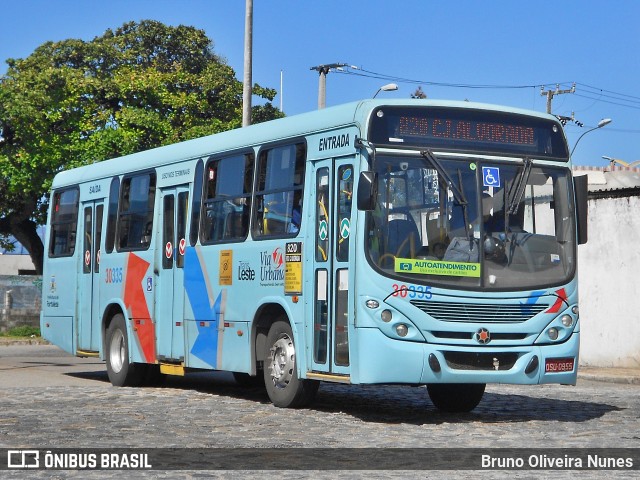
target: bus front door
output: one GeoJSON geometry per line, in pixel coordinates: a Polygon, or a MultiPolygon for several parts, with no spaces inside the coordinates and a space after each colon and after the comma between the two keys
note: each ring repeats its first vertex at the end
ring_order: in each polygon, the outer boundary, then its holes
{"type": "Polygon", "coordinates": [[[354,158],[321,160],[314,165],[315,181],[315,195],[313,235],[313,268],[314,295],[313,310],[313,324],[310,334],[311,356],[310,363],[313,371],[338,375],[350,375],[349,342],[349,327],[352,316],[352,293],[349,289],[349,250],[351,223],[352,218],[353,166],[354,158]]]}
{"type": "Polygon", "coordinates": [[[99,278],[103,212],[104,208],[103,201],[97,201],[83,202],[81,211],[83,220],[82,235],[81,265],[78,286],[78,327],[77,350],[87,352],[98,352],[100,348],[101,334],[100,330],[101,320],[101,313],[99,307],[99,300],[100,282],[99,278]]]}
{"type": "Polygon", "coordinates": [[[159,229],[156,236],[156,304],[155,310],[157,353],[159,361],[180,362],[184,361],[184,273],[184,257],[186,246],[187,211],[189,195],[188,185],[160,189],[160,213],[156,223],[159,229]]]}

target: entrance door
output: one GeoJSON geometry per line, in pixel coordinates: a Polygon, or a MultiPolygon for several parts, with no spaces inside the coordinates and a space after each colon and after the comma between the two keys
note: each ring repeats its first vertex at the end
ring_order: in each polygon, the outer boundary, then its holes
{"type": "Polygon", "coordinates": [[[310,341],[312,346],[310,363],[313,371],[346,375],[350,373],[349,342],[349,331],[353,317],[352,294],[349,289],[349,250],[352,215],[352,196],[354,180],[353,167],[354,158],[350,157],[345,159],[332,159],[320,161],[314,164],[315,182],[315,211],[313,267],[314,283],[313,324],[310,341]]]}
{"type": "Polygon", "coordinates": [[[160,258],[156,264],[157,277],[156,294],[156,323],[158,358],[162,361],[184,361],[184,355],[184,257],[186,246],[187,211],[189,196],[188,184],[175,187],[161,189],[160,194],[161,207],[156,224],[159,230],[156,236],[156,248],[160,258]]]}
{"type": "Polygon", "coordinates": [[[104,208],[103,201],[82,202],[83,225],[82,230],[83,239],[81,255],[81,263],[79,279],[78,336],[78,350],[97,352],[100,347],[101,336],[100,331],[101,318],[99,306],[99,299],[100,283],[99,278],[103,212],[104,208]]]}

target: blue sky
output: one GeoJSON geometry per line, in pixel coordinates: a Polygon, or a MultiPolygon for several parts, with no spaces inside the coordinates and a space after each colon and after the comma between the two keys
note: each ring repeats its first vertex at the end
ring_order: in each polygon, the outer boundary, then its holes
{"type": "MultiPolygon", "coordinates": [[[[408,97],[420,84],[429,98],[478,101],[546,111],[546,98],[540,95],[541,87],[567,89],[576,81],[576,93],[556,96],[553,101],[553,114],[570,116],[572,112],[584,126],[568,125],[567,136],[572,148],[580,135],[604,118],[613,118],[612,124],[582,137],[573,157],[578,165],[606,166],[603,155],[630,161],[640,160],[640,2],[634,0],[532,1],[338,0],[312,1],[276,0],[254,0],[254,44],[253,81],[280,90],[281,70],[283,75],[282,107],[288,116],[317,108],[318,74],[309,67],[333,63],[346,63],[379,75],[353,70],[330,73],[327,78],[327,106],[370,97],[387,81],[383,76],[414,80],[418,83],[398,82],[399,91],[378,94],[390,97],[408,97]]],[[[69,38],[91,39],[130,20],[155,19],[171,25],[186,24],[203,29],[213,41],[216,53],[224,57],[242,81],[245,2],[241,0],[120,0],[102,1],[24,0],[3,3],[0,19],[0,74],[6,71],[5,59],[26,57],[41,43],[69,38]]],[[[280,95],[273,102],[280,105],[280,95]]]]}

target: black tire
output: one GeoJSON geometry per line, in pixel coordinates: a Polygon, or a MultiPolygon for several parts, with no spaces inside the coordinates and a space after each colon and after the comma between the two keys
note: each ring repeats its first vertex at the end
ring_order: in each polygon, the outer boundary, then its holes
{"type": "Polygon", "coordinates": [[[429,396],[433,404],[440,410],[445,412],[454,413],[470,412],[479,404],[483,396],[485,390],[486,384],[428,384],[427,388],[429,396]]]}
{"type": "Polygon", "coordinates": [[[107,371],[110,382],[115,386],[140,386],[147,371],[145,364],[129,363],[129,348],[128,337],[124,318],[122,314],[117,314],[112,319],[106,333],[106,357],[107,371]]]}
{"type": "Polygon", "coordinates": [[[319,381],[298,378],[295,346],[291,327],[287,320],[281,318],[271,326],[267,338],[264,366],[264,382],[269,398],[276,407],[289,408],[298,408],[310,404],[314,399],[319,386],[319,381]]]}

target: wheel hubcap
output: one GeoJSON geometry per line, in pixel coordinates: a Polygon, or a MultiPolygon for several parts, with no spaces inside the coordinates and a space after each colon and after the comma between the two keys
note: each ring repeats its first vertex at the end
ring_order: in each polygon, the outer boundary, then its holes
{"type": "Polygon", "coordinates": [[[109,361],[112,369],[115,373],[119,373],[124,365],[125,357],[126,350],[124,342],[124,336],[120,330],[116,330],[113,335],[111,339],[109,353],[109,361]]]}
{"type": "Polygon", "coordinates": [[[293,376],[293,371],[295,363],[295,350],[293,342],[289,336],[285,334],[276,341],[270,350],[270,363],[271,377],[275,387],[280,388],[285,388],[290,382],[293,376]]]}

